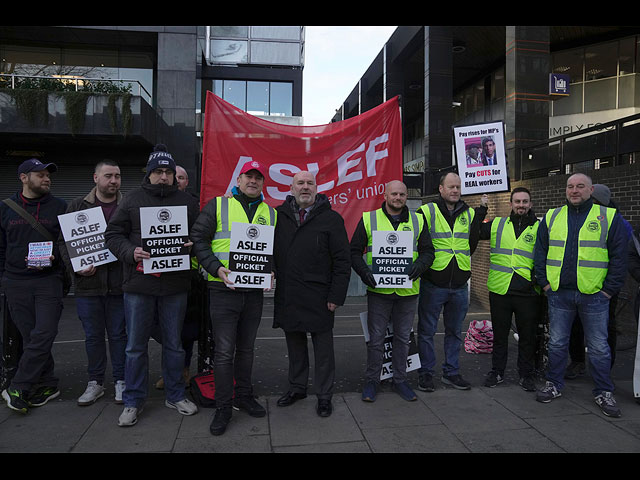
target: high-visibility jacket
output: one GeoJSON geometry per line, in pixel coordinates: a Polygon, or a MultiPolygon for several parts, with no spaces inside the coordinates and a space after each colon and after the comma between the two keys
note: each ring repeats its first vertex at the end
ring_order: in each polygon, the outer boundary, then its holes
{"type": "MultiPolygon", "coordinates": [[[[578,234],[577,286],[579,291],[585,294],[594,294],[601,289],[608,271],[609,255],[607,245],[608,234],[612,224],[615,213],[615,209],[593,204],[578,234]]],[[[546,263],[546,275],[552,290],[558,290],[568,232],[568,205],[547,211],[545,220],[549,233],[549,245],[546,263]]]]}
{"type": "Polygon", "coordinates": [[[489,273],[487,283],[488,290],[503,296],[508,290],[514,273],[519,275],[531,282],[532,277],[534,250],[539,222],[533,224],[524,229],[517,239],[511,217],[495,217],[491,226],[491,244],[489,273]]]}
{"type": "MultiPolygon", "coordinates": [[[[377,210],[363,213],[363,222],[367,236],[367,244],[366,263],[371,269],[372,263],[372,231],[395,231],[385,212],[381,208],[377,210]]],[[[414,262],[418,257],[418,240],[423,228],[424,222],[421,216],[409,211],[409,218],[407,222],[403,222],[398,225],[396,231],[413,231],[413,253],[412,257],[414,262]]],[[[376,293],[389,294],[395,293],[401,296],[419,295],[419,279],[415,279],[411,288],[377,288],[368,287],[368,290],[376,293]]]]}
{"type": "MultiPolygon", "coordinates": [[[[216,197],[216,218],[217,222],[216,229],[211,245],[212,250],[214,254],[227,269],[229,265],[229,260],[231,229],[233,223],[251,223],[265,225],[275,226],[277,218],[277,213],[275,209],[263,202],[260,203],[251,222],[248,218],[244,208],[240,202],[234,198],[216,197]]],[[[219,277],[208,274],[208,281],[223,281],[219,277]]]]}
{"type": "Polygon", "coordinates": [[[455,255],[458,266],[461,270],[470,271],[471,267],[469,238],[470,228],[475,214],[475,210],[469,208],[455,218],[453,232],[438,206],[434,203],[428,203],[419,208],[424,213],[429,231],[435,251],[435,258],[430,268],[437,271],[444,270],[455,255]]]}

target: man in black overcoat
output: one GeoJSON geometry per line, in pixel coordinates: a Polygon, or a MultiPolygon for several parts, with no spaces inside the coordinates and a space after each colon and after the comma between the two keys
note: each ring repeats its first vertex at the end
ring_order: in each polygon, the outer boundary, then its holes
{"type": "Polygon", "coordinates": [[[274,317],[273,328],[283,328],[286,337],[289,359],[289,391],[278,400],[277,405],[284,407],[306,397],[309,369],[309,358],[307,344],[307,332],[311,333],[314,349],[315,371],[314,381],[318,402],[316,407],[318,415],[326,417],[332,414],[331,402],[335,373],[335,365],[333,343],[333,327],[336,308],[345,302],[350,276],[350,249],[343,218],[333,210],[326,195],[318,194],[314,174],[304,171],[294,175],[291,191],[282,205],[277,207],[278,215],[274,243],[274,257],[276,280],[274,317]]]}

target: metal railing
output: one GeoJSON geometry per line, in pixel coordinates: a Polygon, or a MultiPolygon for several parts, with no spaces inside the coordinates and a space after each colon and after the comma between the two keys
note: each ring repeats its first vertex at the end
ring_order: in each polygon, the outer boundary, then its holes
{"type": "MultiPolygon", "coordinates": [[[[572,140],[591,135],[597,135],[605,133],[606,131],[613,132],[614,137],[613,148],[609,155],[613,158],[613,166],[620,164],[621,155],[631,152],[636,150],[627,148],[625,152],[621,148],[621,132],[625,124],[635,122],[640,122],[640,114],[635,114],[603,123],[599,123],[591,127],[583,129],[566,134],[549,138],[549,139],[522,147],[517,151],[519,172],[515,175],[517,180],[521,180],[525,177],[527,172],[535,173],[536,169],[527,169],[526,171],[523,169],[525,156],[532,154],[538,149],[551,146],[553,144],[557,144],[557,153],[558,157],[554,169],[561,173],[565,173],[565,168],[567,164],[571,164],[576,162],[569,162],[565,157],[565,145],[572,140]]],[[[637,148],[640,150],[640,141],[637,148]]],[[[595,160],[593,157],[586,160],[595,160]]]]}
{"type": "Polygon", "coordinates": [[[0,77],[10,77],[11,90],[16,88],[16,79],[24,78],[27,79],[41,79],[55,81],[65,84],[74,83],[76,91],[80,90],[80,85],[85,82],[106,83],[134,84],[137,85],[137,95],[145,99],[149,105],[152,105],[152,96],[138,80],[116,79],[93,78],[83,77],[57,76],[41,76],[31,75],[9,74],[4,74],[0,73],[0,77]]]}

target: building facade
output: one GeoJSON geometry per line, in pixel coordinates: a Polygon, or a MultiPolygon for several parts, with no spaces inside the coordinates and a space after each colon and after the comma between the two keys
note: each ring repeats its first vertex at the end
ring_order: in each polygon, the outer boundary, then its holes
{"type": "MultiPolygon", "coordinates": [[[[564,204],[566,179],[569,174],[580,171],[589,174],[594,182],[608,185],[619,210],[635,229],[640,228],[640,166],[637,159],[640,151],[640,93],[638,81],[640,77],[640,26],[402,26],[397,28],[337,111],[334,121],[346,119],[365,111],[396,95],[400,96],[403,130],[403,160],[405,174],[422,174],[422,183],[410,189],[415,207],[436,197],[440,175],[456,169],[453,127],[493,122],[504,122],[506,152],[511,187],[524,186],[531,189],[535,213],[541,218],[548,209],[564,204]]],[[[472,258],[471,299],[488,308],[487,280],[489,263],[489,242],[482,242],[472,258]]],[[[630,275],[618,303],[620,327],[635,341],[636,322],[631,309],[638,287],[630,275]]],[[[509,192],[490,194],[489,217],[509,215],[509,192]]],[[[479,195],[462,198],[472,207],[480,204],[479,195]]]]}
{"type": "Polygon", "coordinates": [[[139,186],[149,154],[157,143],[166,144],[177,163],[187,169],[192,189],[199,190],[204,102],[208,89],[242,109],[270,120],[297,124],[302,113],[302,73],[304,65],[304,27],[250,26],[241,27],[197,26],[0,26],[0,196],[7,197],[19,188],[15,169],[23,160],[33,157],[58,164],[59,170],[53,181],[52,193],[67,199],[86,193],[93,185],[92,176],[94,164],[107,157],[119,162],[123,175],[123,191],[139,186]]]}

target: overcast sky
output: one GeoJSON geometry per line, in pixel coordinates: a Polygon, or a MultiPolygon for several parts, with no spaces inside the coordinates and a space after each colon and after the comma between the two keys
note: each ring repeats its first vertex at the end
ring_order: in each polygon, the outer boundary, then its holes
{"type": "Polygon", "coordinates": [[[339,107],[349,94],[397,27],[393,26],[306,26],[305,39],[305,64],[303,72],[303,116],[305,125],[319,125],[329,123],[339,107]]]}

